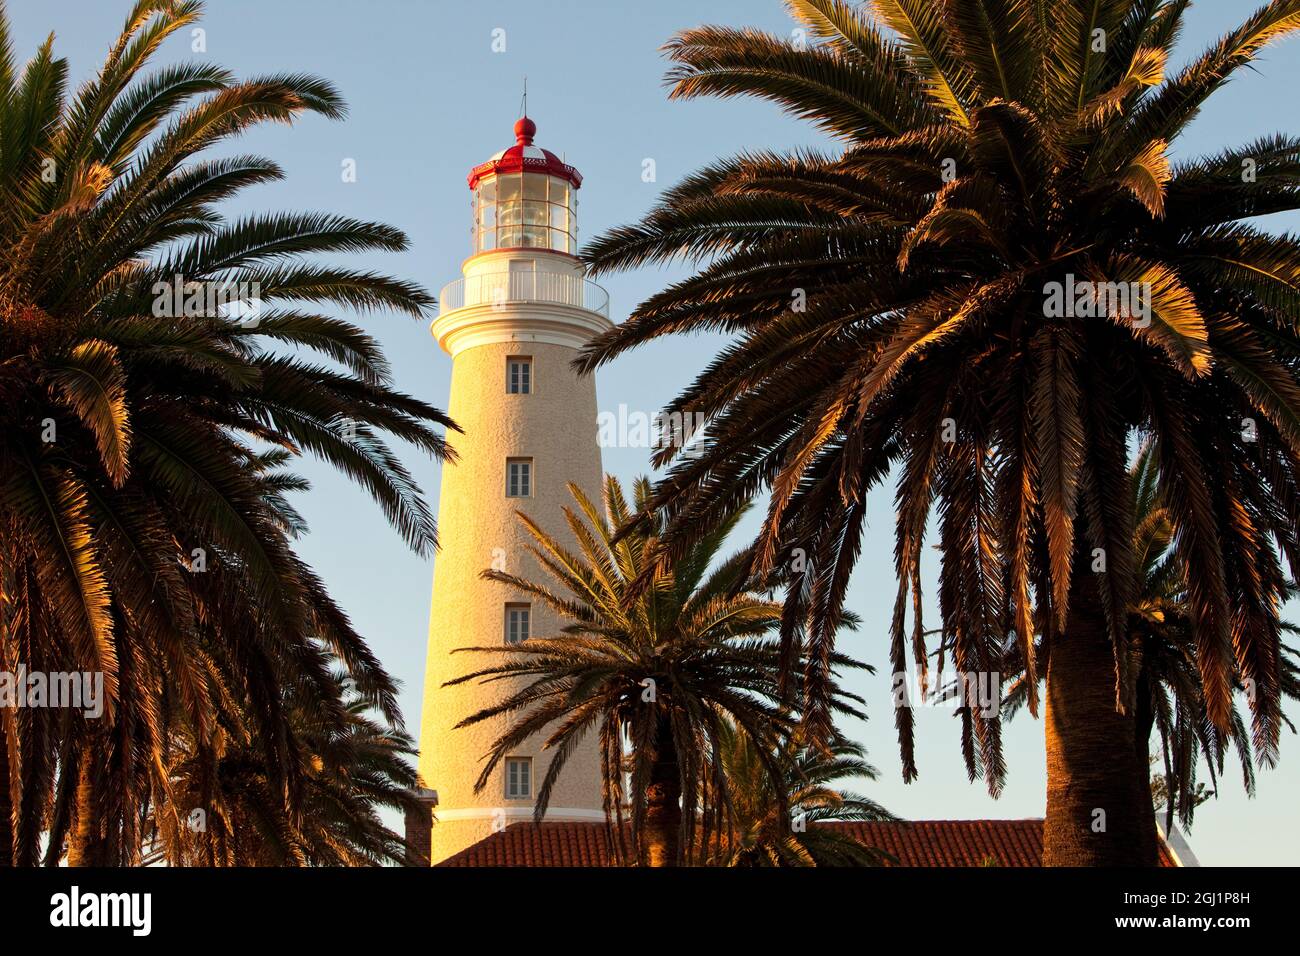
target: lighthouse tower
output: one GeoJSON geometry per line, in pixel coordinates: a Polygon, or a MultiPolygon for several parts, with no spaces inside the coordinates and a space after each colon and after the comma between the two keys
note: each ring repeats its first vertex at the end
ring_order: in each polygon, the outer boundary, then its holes
{"type": "MultiPolygon", "coordinates": [[[[438,794],[429,860],[435,864],[512,823],[531,819],[537,790],[551,759],[538,738],[520,746],[497,769],[487,787],[477,795],[473,788],[491,744],[513,719],[504,717],[457,730],[459,720],[504,698],[512,689],[507,682],[442,687],[444,682],[490,662],[486,655],[450,653],[456,648],[511,643],[557,633],[560,622],[548,608],[478,575],[490,566],[530,580],[544,580],[516,512],[523,512],[553,534],[568,533],[561,509],[572,501],[566,486],[572,481],[598,501],[602,475],[594,379],[574,373],[570,364],[587,340],[611,327],[606,291],[586,279],[578,259],[576,213],[581,174],[552,153],[533,145],[537,127],[527,116],[515,124],[516,143],[469,172],[474,209],[473,252],[462,266],[463,277],[443,289],[432,334],[453,360],[449,413],[465,432],[448,436],[457,458],[443,467],[438,519],[441,545],[434,570],[419,760],[421,779],[438,794]]],[[[547,820],[603,820],[597,744],[595,736],[571,757],[551,796],[547,820]]]]}

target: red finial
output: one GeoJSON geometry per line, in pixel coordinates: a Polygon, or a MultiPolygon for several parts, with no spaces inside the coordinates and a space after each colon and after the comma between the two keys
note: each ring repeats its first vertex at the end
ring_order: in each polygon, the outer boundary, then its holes
{"type": "Polygon", "coordinates": [[[537,128],[535,123],[526,116],[516,122],[514,129],[518,145],[532,145],[533,143],[537,128]]]}

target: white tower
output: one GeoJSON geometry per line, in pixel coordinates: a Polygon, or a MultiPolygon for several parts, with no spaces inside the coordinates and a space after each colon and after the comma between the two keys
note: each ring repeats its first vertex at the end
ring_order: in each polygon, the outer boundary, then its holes
{"type": "MultiPolygon", "coordinates": [[[[531,540],[515,515],[521,510],[552,534],[568,533],[561,508],[572,501],[565,485],[572,481],[598,501],[602,476],[594,379],[577,375],[569,365],[587,340],[611,327],[606,292],[584,277],[577,251],[576,198],[582,179],[577,170],[532,143],[537,127],[527,116],[515,123],[516,144],[469,172],[475,212],[473,253],[462,266],[463,277],[443,289],[432,334],[453,359],[449,413],[465,432],[448,436],[458,458],[443,467],[438,519],[441,544],[434,571],[419,760],[421,778],[438,793],[429,859],[435,864],[508,824],[531,818],[536,790],[550,760],[537,739],[517,749],[482,793],[472,792],[484,757],[510,717],[455,731],[457,721],[503,698],[510,688],[504,683],[443,688],[443,683],[489,661],[486,655],[450,654],[454,648],[511,642],[557,632],[558,620],[547,608],[478,575],[490,566],[536,581],[545,578],[526,546],[531,540]]],[[[593,736],[571,758],[552,795],[547,820],[602,820],[597,740],[593,736]]]]}

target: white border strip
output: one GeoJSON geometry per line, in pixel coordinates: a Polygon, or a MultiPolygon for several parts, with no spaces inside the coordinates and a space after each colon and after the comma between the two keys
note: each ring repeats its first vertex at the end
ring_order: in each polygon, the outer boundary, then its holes
{"type": "Polygon", "coordinates": [[[1201,867],[1200,863],[1176,825],[1171,827],[1169,834],[1165,833],[1163,821],[1157,820],[1157,829],[1176,865],[1180,867],[1201,867]]]}
{"type": "MultiPolygon", "coordinates": [[[[434,810],[435,827],[437,822],[446,821],[485,819],[532,819],[535,808],[528,806],[508,806],[510,807],[448,809],[438,808],[434,810]]],[[[547,810],[544,822],[569,821],[605,821],[605,815],[602,810],[575,808],[552,807],[547,810]]]]}

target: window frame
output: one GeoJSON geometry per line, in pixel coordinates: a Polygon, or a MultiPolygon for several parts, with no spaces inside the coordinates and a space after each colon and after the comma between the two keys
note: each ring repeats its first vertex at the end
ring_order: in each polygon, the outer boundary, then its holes
{"type": "Polygon", "coordinates": [[[531,356],[523,355],[512,355],[507,357],[506,366],[506,393],[510,395],[529,395],[533,393],[533,360],[531,356]],[[514,372],[517,365],[521,370],[517,389],[514,372]]]}
{"type": "MultiPolygon", "coordinates": [[[[505,491],[505,497],[509,498],[528,499],[534,497],[535,475],[533,465],[535,460],[531,457],[513,457],[506,458],[505,491]],[[526,476],[523,483],[527,486],[524,494],[512,493],[512,465],[526,465],[526,471],[521,473],[526,476]]],[[[515,483],[515,488],[521,483],[515,483]]]]}
{"type": "Polygon", "coordinates": [[[531,637],[531,602],[507,602],[504,606],[503,631],[503,643],[507,646],[512,646],[523,643],[531,637]],[[523,637],[518,640],[511,640],[512,622],[512,614],[518,614],[521,611],[523,615],[522,620],[523,637]]]}
{"type": "Polygon", "coordinates": [[[504,796],[506,800],[533,800],[533,758],[529,756],[508,756],[503,760],[504,796]],[[522,766],[526,768],[527,780],[526,792],[522,794],[511,792],[511,773],[512,766],[522,766]]]}

